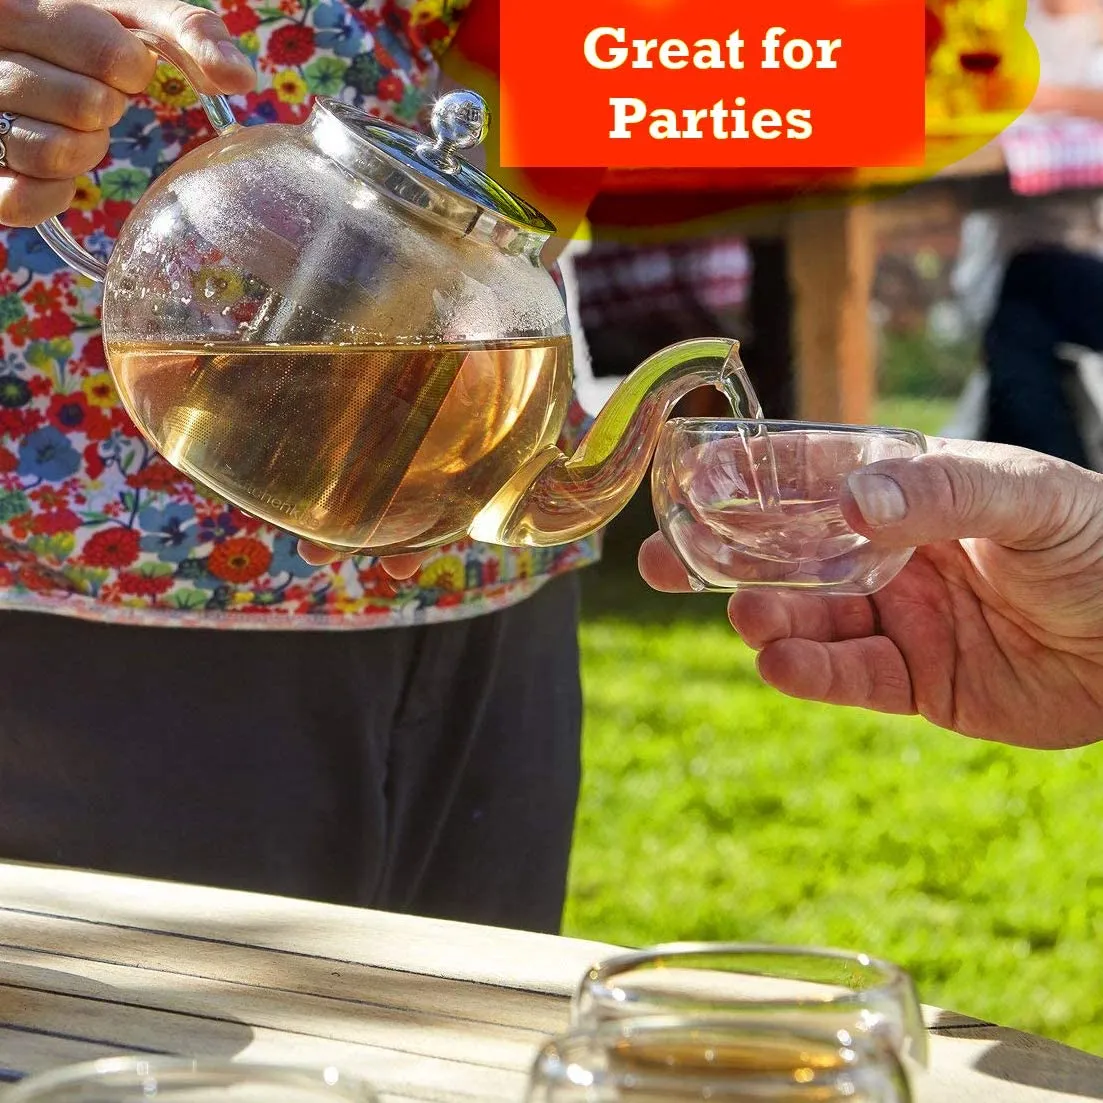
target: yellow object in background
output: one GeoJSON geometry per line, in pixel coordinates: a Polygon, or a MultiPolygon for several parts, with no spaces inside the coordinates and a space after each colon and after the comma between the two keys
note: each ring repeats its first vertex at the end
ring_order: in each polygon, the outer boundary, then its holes
{"type": "Polygon", "coordinates": [[[997,135],[1029,106],[1038,86],[1039,70],[1037,50],[1026,28],[1027,0],[927,0],[928,73],[927,78],[927,135],[997,135]]]}

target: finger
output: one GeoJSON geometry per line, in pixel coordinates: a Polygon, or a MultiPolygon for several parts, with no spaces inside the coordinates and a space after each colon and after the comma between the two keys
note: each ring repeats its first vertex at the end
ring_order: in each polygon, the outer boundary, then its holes
{"type": "Polygon", "coordinates": [[[424,563],[429,557],[429,553],[414,553],[410,554],[385,557],[380,560],[381,564],[386,572],[395,580],[404,581],[408,580],[418,573],[424,563]]]}
{"type": "Polygon", "coordinates": [[[827,643],[798,639],[784,639],[768,645],[759,655],[757,664],[760,675],[767,684],[791,697],[842,706],[860,707],[893,714],[914,714],[915,708],[910,677],[903,657],[896,645],[886,637],[874,636],[864,639],[827,643]]]}
{"type": "Polygon", "coordinates": [[[33,227],[45,220],[61,213],[68,209],[75,195],[75,184],[73,180],[57,181],[38,180],[0,169],[0,225],[11,227],[33,227]]]}
{"type": "Polygon", "coordinates": [[[62,125],[74,130],[91,133],[109,129],[121,119],[129,102],[121,92],[99,81],[26,54],[0,53],[0,111],[62,125]]]}
{"type": "Polygon", "coordinates": [[[298,540],[297,551],[300,557],[308,564],[314,566],[322,566],[349,558],[357,553],[353,551],[338,552],[331,548],[316,544],[303,540],[298,540]]]}
{"type": "Polygon", "coordinates": [[[729,602],[728,610],[729,620],[744,642],[754,650],[759,650],[776,641],[792,638],[827,643],[873,636],[876,630],[876,618],[872,602],[867,598],[827,597],[804,593],[746,591],[734,595],[729,602]]]}
{"type": "Polygon", "coordinates": [[[247,93],[256,87],[256,75],[248,59],[236,46],[223,21],[213,12],[180,0],[109,0],[103,6],[128,27],[152,32],[167,44],[170,53],[183,54],[171,58],[203,93],[247,93]],[[172,52],[173,45],[180,49],[172,52]]]}
{"type": "Polygon", "coordinates": [[[110,147],[110,131],[81,132],[53,123],[19,117],[4,140],[6,148],[6,162],[14,173],[42,180],[70,180],[95,168],[103,159],[110,147]]]}
{"type": "Polygon", "coordinates": [[[655,533],[642,544],[638,556],[638,567],[641,575],[647,584],[657,591],[670,593],[687,592],[691,590],[687,572],[661,533],[655,533]]]}
{"type": "Polygon", "coordinates": [[[881,461],[851,475],[843,492],[843,512],[850,526],[885,546],[907,547],[947,540],[986,538],[1020,550],[1048,548],[1065,539],[1095,517],[1093,505],[1103,490],[1103,477],[1066,462],[1008,446],[968,442],[936,442],[934,451],[911,459],[881,461]]]}
{"type": "Polygon", "coordinates": [[[55,3],[3,5],[4,20],[0,25],[0,48],[36,57],[66,70],[93,78],[127,95],[134,95],[144,90],[154,75],[154,62],[147,48],[121,25],[118,19],[107,12],[89,4],[55,3]]]}
{"type": "MultiPolygon", "coordinates": [[[[414,576],[428,557],[429,553],[414,553],[382,558],[380,562],[384,570],[393,578],[400,581],[405,581],[414,576]]],[[[337,552],[332,549],[306,541],[300,540],[298,544],[298,553],[309,565],[320,566],[350,558],[363,553],[357,551],[337,552]]]]}

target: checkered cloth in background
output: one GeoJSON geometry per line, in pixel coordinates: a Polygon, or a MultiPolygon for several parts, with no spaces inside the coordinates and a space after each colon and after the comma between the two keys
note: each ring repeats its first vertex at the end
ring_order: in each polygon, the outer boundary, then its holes
{"type": "Polygon", "coordinates": [[[608,326],[625,326],[644,319],[652,326],[667,316],[674,331],[685,327],[687,312],[691,318],[702,310],[719,315],[739,309],[747,297],[751,276],[751,256],[742,238],[726,236],[649,246],[627,246],[599,241],[576,259],[576,276],[579,286],[581,319],[588,332],[608,326]]]}
{"type": "Polygon", "coordinates": [[[1103,187],[1103,123],[1065,116],[1024,116],[999,136],[999,140],[1008,166],[1012,190],[1019,195],[1038,196],[1068,189],[1103,187]]]}

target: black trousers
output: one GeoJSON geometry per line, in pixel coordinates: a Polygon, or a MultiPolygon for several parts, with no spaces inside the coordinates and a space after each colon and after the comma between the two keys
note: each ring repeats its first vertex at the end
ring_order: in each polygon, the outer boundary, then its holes
{"type": "Polygon", "coordinates": [[[578,645],[578,578],[574,574],[549,582],[530,599],[497,613],[443,625],[355,632],[260,632],[143,628],[90,623],[44,614],[0,612],[0,858],[103,870],[548,932],[559,930],[580,774],[581,700],[578,645]]]}
{"type": "Polygon", "coordinates": [[[1016,255],[1008,266],[995,312],[985,336],[985,355],[990,381],[987,440],[1029,448],[1087,467],[1088,459],[1065,388],[1071,368],[1056,356],[1056,346],[1066,342],[1103,352],[1103,260],[1057,248],[1027,250],[1016,255]]]}

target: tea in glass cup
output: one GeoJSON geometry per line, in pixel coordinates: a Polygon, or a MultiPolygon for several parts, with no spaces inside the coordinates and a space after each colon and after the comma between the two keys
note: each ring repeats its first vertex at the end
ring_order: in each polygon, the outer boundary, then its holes
{"type": "Polygon", "coordinates": [[[927,451],[924,435],[905,429],[734,419],[680,418],[668,421],[661,434],[652,469],[652,500],[660,529],[687,572],[694,590],[728,592],[744,588],[801,589],[824,594],[869,595],[886,586],[908,562],[915,549],[879,549],[850,527],[842,511],[841,497],[846,478],[854,471],[881,460],[911,458],[927,451]]]}
{"type": "Polygon", "coordinates": [[[750,1024],[671,1017],[607,1022],[591,1028],[579,1028],[549,1041],[540,1049],[530,1074],[526,1103],[618,1103],[625,1100],[653,1103],[696,1100],[770,1103],[911,1103],[908,1081],[892,1049],[827,1031],[796,1030],[763,1023],[750,1024]]]}

